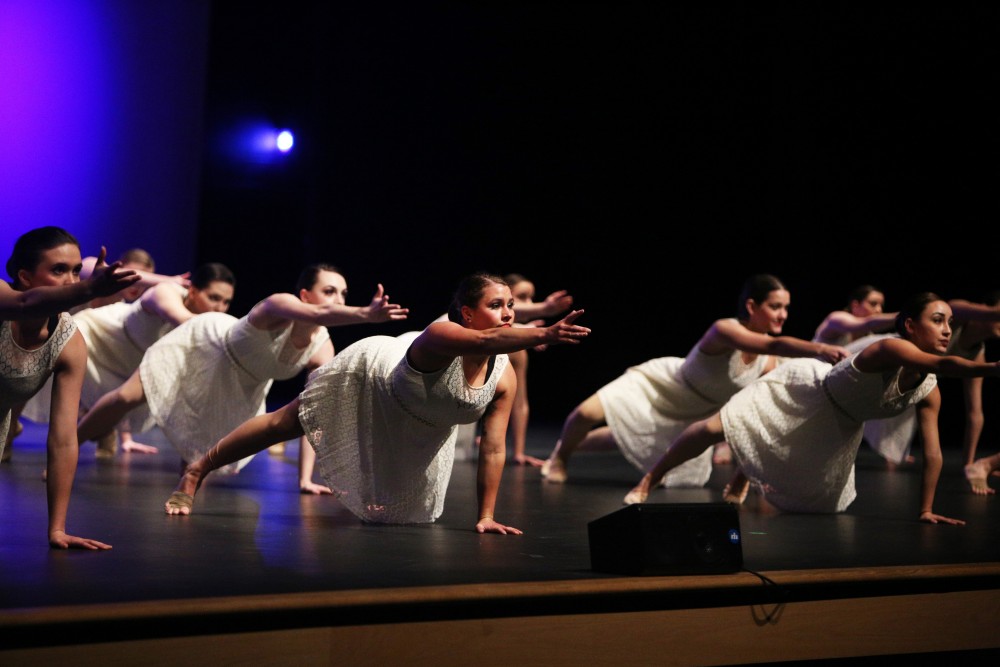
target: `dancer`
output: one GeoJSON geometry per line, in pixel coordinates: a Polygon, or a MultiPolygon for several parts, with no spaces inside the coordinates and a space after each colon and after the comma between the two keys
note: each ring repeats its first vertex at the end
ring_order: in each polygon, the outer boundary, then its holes
{"type": "MultiPolygon", "coordinates": [[[[172,281],[161,282],[146,291],[134,302],[119,301],[104,306],[87,308],[74,313],[74,319],[87,345],[88,351],[87,368],[81,395],[81,407],[85,413],[106,393],[122,385],[138,367],[147,348],[173,328],[199,314],[207,312],[227,312],[234,294],[235,278],[229,268],[220,263],[206,263],[196,270],[190,288],[185,288],[172,281]]],[[[137,442],[132,438],[132,423],[136,424],[138,433],[153,426],[147,416],[133,413],[117,425],[123,451],[152,454],[158,451],[156,447],[137,442]]],[[[25,407],[23,415],[40,424],[48,421],[48,403],[36,396],[25,407]]],[[[97,458],[113,458],[117,448],[117,435],[113,429],[98,438],[97,458]]]]}
{"type": "MultiPolygon", "coordinates": [[[[985,342],[1000,337],[1000,292],[991,292],[980,302],[961,299],[949,299],[948,303],[953,313],[952,334],[948,353],[973,361],[985,362],[985,342]]],[[[916,413],[912,409],[890,418],[869,420],[865,424],[864,441],[885,460],[891,470],[901,464],[915,462],[911,450],[917,432],[916,413]]],[[[962,457],[963,467],[976,461],[976,452],[985,422],[982,397],[983,377],[968,377],[962,379],[965,419],[962,443],[962,457]]],[[[858,350],[879,339],[879,335],[860,338],[847,346],[852,352],[858,350]]]]}
{"type": "Polygon", "coordinates": [[[34,229],[19,236],[6,266],[13,283],[0,282],[0,357],[5,360],[0,375],[0,449],[7,444],[13,408],[22,404],[43,387],[50,374],[54,379],[51,387],[53,412],[46,443],[48,464],[52,471],[47,480],[48,538],[51,548],[111,549],[109,545],[94,539],[75,536],[66,532],[66,521],[78,454],[76,432],[79,398],[87,355],[86,345],[67,310],[76,305],[117,292],[135,283],[139,278],[133,271],[121,269],[120,264],[105,265],[106,250],[102,247],[92,278],[81,282],[79,278],[82,262],[78,241],[65,229],[49,226],[34,229]]]}
{"type": "Polygon", "coordinates": [[[543,344],[579,343],[591,330],[573,323],[584,312],[578,309],[550,327],[514,327],[514,300],[503,278],[480,272],[462,279],[449,310],[450,321],[431,323],[425,330],[397,337],[371,336],[350,345],[330,362],[311,374],[302,395],[278,410],[249,420],[224,438],[203,457],[189,465],[165,506],[167,514],[189,514],[198,488],[209,473],[255,453],[273,442],[306,435],[316,450],[322,475],[346,507],[364,521],[379,523],[429,523],[440,517],[452,468],[457,425],[484,419],[478,467],[478,533],[522,534],[519,529],[497,522],[493,517],[506,455],[506,433],[517,381],[505,354],[543,344]]]}
{"type": "MultiPolygon", "coordinates": [[[[855,500],[854,463],[866,420],[895,414],[916,405],[924,446],[924,468],[918,520],[930,523],[964,524],[961,520],[934,514],[933,499],[943,463],[937,424],[941,400],[935,374],[959,377],[1000,376],[1000,363],[977,362],[946,354],[951,337],[951,306],[935,294],[923,293],[906,302],[897,317],[898,338],[883,338],[833,366],[806,359],[789,361],[737,393],[714,415],[690,425],[623,500],[627,504],[645,502],[653,485],[663,474],[723,439],[729,442],[744,474],[770,504],[784,511],[818,513],[842,512],[855,500]]],[[[984,465],[974,471],[979,478],[984,465]]]]}
{"type": "MultiPolygon", "coordinates": [[[[610,448],[616,444],[628,461],[640,470],[647,470],[661,455],[664,447],[689,424],[716,411],[737,391],[776,366],[777,357],[815,357],[832,364],[847,356],[845,348],[781,335],[790,301],[789,291],[776,276],[758,273],[746,280],[739,298],[737,318],[723,318],[713,323],[685,358],[671,357],[656,358],[633,367],[578,405],[565,420],[559,440],[541,471],[547,482],[562,483],[567,479],[567,465],[576,449],[610,448]]],[[[711,453],[706,454],[689,462],[664,477],[663,484],[670,487],[704,486],[712,474],[711,453]]]]}
{"type": "MultiPolygon", "coordinates": [[[[123,268],[132,270],[141,277],[136,283],[118,293],[109,296],[93,299],[87,304],[75,308],[70,312],[75,313],[87,307],[99,307],[122,301],[132,302],[139,298],[145,290],[163,282],[172,282],[186,288],[190,284],[188,272],[176,275],[166,275],[155,273],[155,262],[149,252],[140,248],[132,248],[122,253],[118,260],[123,268]]],[[[91,256],[83,259],[83,268],[80,275],[81,279],[89,277],[95,266],[97,258],[91,256]]]]}
{"type": "Polygon", "coordinates": [[[890,331],[894,328],[896,313],[883,313],[885,298],[883,292],[871,285],[862,285],[851,292],[846,309],[830,312],[817,328],[813,337],[813,341],[845,346],[849,343],[869,334],[890,331]]]}
{"type": "MultiPolygon", "coordinates": [[[[539,302],[534,301],[536,285],[521,274],[512,273],[504,275],[504,279],[510,287],[515,304],[515,323],[524,326],[545,326],[544,318],[557,316],[567,311],[572,306],[573,298],[566,290],[555,291],[539,302]]],[[[510,417],[510,429],[513,448],[513,460],[515,464],[541,467],[543,460],[526,454],[526,447],[530,408],[527,391],[528,349],[508,353],[508,358],[517,378],[517,389],[510,417]]],[[[474,458],[478,440],[476,423],[460,425],[456,449],[456,460],[474,458]]],[[[541,352],[547,348],[544,344],[532,349],[541,352]]],[[[447,320],[447,314],[440,319],[447,320]]]]}
{"type": "MultiPolygon", "coordinates": [[[[338,304],[326,282],[334,280],[335,270],[320,271],[313,287],[297,294],[275,293],[260,301],[241,319],[219,312],[204,313],[176,327],[147,349],[137,370],[121,386],[101,397],[78,425],[80,443],[101,436],[135,408],[146,404],[153,420],[186,462],[195,460],[224,435],[250,417],[264,413],[266,396],[273,381],[293,378],[304,369],[318,367],[332,356],[333,350],[326,327],[404,320],[409,310],[391,302],[380,284],[369,306],[361,307],[338,304]]],[[[224,474],[235,474],[249,462],[249,458],[226,467],[224,474]]]]}
{"type": "MultiPolygon", "coordinates": [[[[516,322],[529,326],[544,326],[544,318],[557,316],[567,311],[572,305],[573,299],[565,289],[551,293],[542,302],[535,302],[535,284],[520,274],[512,273],[503,277],[510,287],[515,304],[516,322]]],[[[526,444],[530,410],[527,381],[528,365],[528,348],[509,353],[508,356],[517,378],[517,388],[510,418],[511,439],[513,444],[514,462],[519,465],[539,467],[545,464],[543,460],[526,454],[526,444]]],[[[547,347],[543,345],[532,348],[536,351],[543,351],[547,347]]]]}

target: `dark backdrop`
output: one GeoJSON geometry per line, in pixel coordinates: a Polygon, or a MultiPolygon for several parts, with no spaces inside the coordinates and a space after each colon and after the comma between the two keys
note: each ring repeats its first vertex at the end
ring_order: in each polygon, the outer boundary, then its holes
{"type": "MultiPolygon", "coordinates": [[[[713,319],[734,314],[741,282],[752,272],[774,272],[789,285],[793,301],[786,333],[805,337],[861,283],[875,283],[887,293],[889,310],[918,289],[971,298],[998,286],[994,273],[998,10],[984,5],[889,7],[837,2],[782,4],[512,2],[370,3],[264,6],[216,2],[212,8],[206,127],[210,138],[244,117],[258,117],[297,130],[297,148],[284,162],[266,165],[235,164],[208,142],[198,243],[199,261],[225,261],[238,273],[236,316],[270,292],[289,289],[303,263],[321,259],[340,265],[349,281],[351,304],[366,304],[378,281],[412,312],[407,324],[334,329],[338,348],[362,336],[420,328],[444,311],[457,278],[471,270],[519,271],[534,280],[541,296],[560,287],[570,290],[594,334],[578,348],[562,347],[531,355],[532,417],[561,420],[575,404],[633,364],[658,355],[685,355],[713,319]]],[[[277,401],[292,395],[298,381],[275,386],[277,401]]]]}

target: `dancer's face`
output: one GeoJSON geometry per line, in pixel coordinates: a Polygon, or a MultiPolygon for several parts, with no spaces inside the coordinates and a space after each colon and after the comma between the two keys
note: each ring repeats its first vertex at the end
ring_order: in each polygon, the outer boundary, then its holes
{"type": "Polygon", "coordinates": [[[199,314],[209,312],[227,312],[231,304],[234,293],[234,287],[229,283],[222,281],[212,281],[203,290],[191,285],[185,304],[192,313],[199,314]]]}
{"type": "Polygon", "coordinates": [[[915,319],[911,318],[906,320],[906,329],[909,335],[909,340],[924,352],[946,355],[951,337],[952,310],[946,301],[932,301],[925,306],[919,317],[915,319]]]}
{"type": "Polygon", "coordinates": [[[774,335],[780,335],[784,324],[788,316],[788,308],[790,304],[790,293],[786,290],[781,289],[771,291],[763,302],[757,302],[749,299],[747,306],[750,316],[747,326],[752,331],[774,335]]]}
{"type": "Polygon", "coordinates": [[[346,305],[347,285],[346,280],[340,273],[324,270],[318,272],[316,281],[311,288],[300,290],[300,299],[307,303],[314,304],[331,304],[346,305]]]}
{"type": "Polygon", "coordinates": [[[79,277],[82,270],[82,260],[79,247],[71,243],[67,243],[44,251],[40,254],[40,259],[34,270],[30,271],[23,269],[18,273],[19,283],[26,288],[45,286],[62,286],[79,282],[79,277]]]}
{"type": "Polygon", "coordinates": [[[866,317],[884,312],[883,311],[885,299],[884,294],[878,291],[871,291],[864,299],[857,301],[852,301],[851,306],[851,313],[857,317],[866,317]]]}
{"type": "Polygon", "coordinates": [[[535,295],[535,286],[531,281],[523,280],[511,286],[511,293],[516,303],[529,303],[533,302],[535,295]]]}
{"type": "Polygon", "coordinates": [[[463,316],[463,322],[466,327],[480,330],[498,327],[511,327],[514,320],[514,299],[508,286],[504,284],[491,283],[484,291],[475,309],[466,306],[462,308],[463,316]]]}

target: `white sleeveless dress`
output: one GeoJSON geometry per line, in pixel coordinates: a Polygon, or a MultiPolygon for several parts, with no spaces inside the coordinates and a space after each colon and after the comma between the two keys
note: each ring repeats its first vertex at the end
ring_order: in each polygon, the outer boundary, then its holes
{"type": "Polygon", "coordinates": [[[509,362],[506,355],[497,355],[483,387],[473,387],[466,381],[460,356],[440,372],[422,373],[413,369],[406,360],[406,351],[416,334],[411,332],[398,337],[372,336],[358,341],[341,351],[335,358],[312,373],[300,398],[299,419],[317,454],[317,466],[327,484],[338,494],[341,502],[360,519],[375,523],[431,523],[441,516],[453,465],[458,425],[474,423],[482,417],[495,394],[497,385],[509,362]]]}
{"type": "MultiPolygon", "coordinates": [[[[621,376],[598,390],[597,395],[604,409],[607,423],[622,453],[629,462],[642,472],[648,471],[659,459],[674,439],[690,424],[714,414],[738,391],[761,376],[769,359],[769,355],[760,355],[748,365],[742,361],[742,352],[735,350],[728,354],[708,355],[700,351],[697,343],[685,358],[671,357],[656,358],[630,368],[621,376]]],[[[706,485],[712,473],[712,454],[710,450],[668,472],[662,484],[667,487],[696,487],[706,485]]]]}
{"type": "Polygon", "coordinates": [[[65,312],[59,314],[57,324],[46,342],[36,349],[27,350],[17,345],[13,338],[9,321],[0,322],[0,458],[2,456],[11,422],[12,408],[25,401],[45,388],[61,352],[77,330],[76,325],[71,315],[65,312]]]}
{"type": "MultiPolygon", "coordinates": [[[[866,421],[864,428],[864,440],[870,448],[887,460],[899,464],[904,462],[911,451],[918,430],[918,426],[915,408],[911,407],[896,416],[866,421]]],[[[959,344],[961,329],[960,325],[953,328],[953,333],[947,354],[959,356],[974,361],[982,348],[982,343],[971,348],[962,348],[959,344]]],[[[898,334],[875,334],[858,339],[847,346],[852,352],[858,351],[878,340],[890,337],[898,337],[898,334]]]]}
{"type": "Polygon", "coordinates": [[[887,373],[863,373],[854,367],[855,354],[833,366],[815,359],[790,359],[731,398],[721,411],[724,434],[744,472],[758,491],[771,503],[780,509],[798,512],[831,513],[844,511],[855,498],[854,465],[865,421],[899,415],[927,396],[936,385],[936,376],[929,374],[913,389],[902,391],[898,384],[900,370],[887,373]]]}
{"type": "MultiPolygon", "coordinates": [[[[194,461],[215,445],[217,441],[247,420],[266,411],[266,395],[274,381],[293,378],[304,369],[307,362],[329,338],[328,329],[320,327],[307,348],[299,349],[292,344],[290,337],[293,325],[274,330],[256,329],[246,318],[238,319],[228,314],[211,312],[197,315],[174,329],[148,348],[139,367],[143,388],[152,418],[185,461],[194,461]]],[[[252,456],[218,469],[221,474],[235,474],[252,460],[252,456]]]]}
{"type": "MultiPolygon", "coordinates": [[[[87,345],[88,354],[86,371],[81,391],[81,406],[85,409],[91,408],[101,396],[123,384],[139,366],[145,350],[172,328],[171,324],[144,310],[139,300],[129,303],[122,301],[95,308],[85,308],[75,313],[73,317],[87,345]]],[[[49,422],[50,391],[37,393],[25,406],[22,415],[38,423],[49,422]]],[[[141,424],[150,425],[146,408],[139,408],[127,417],[129,423],[135,425],[133,431],[139,432],[141,424]]]]}

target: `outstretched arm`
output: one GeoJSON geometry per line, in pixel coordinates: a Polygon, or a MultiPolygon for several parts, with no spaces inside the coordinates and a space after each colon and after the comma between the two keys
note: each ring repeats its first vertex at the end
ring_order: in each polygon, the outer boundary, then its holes
{"type": "Polygon", "coordinates": [[[573,305],[573,297],[565,290],[560,290],[550,294],[541,302],[516,301],[515,306],[515,320],[519,323],[525,323],[533,319],[553,317],[566,312],[573,305]]]}
{"type": "Polygon", "coordinates": [[[0,320],[17,320],[29,318],[51,316],[89,302],[94,298],[111,295],[135,283],[139,278],[135,271],[122,269],[120,261],[106,266],[104,259],[106,252],[103,247],[93,274],[90,278],[69,285],[37,287],[21,291],[13,289],[6,281],[0,281],[0,320]]]}
{"type": "Polygon", "coordinates": [[[142,309],[166,322],[176,326],[194,317],[194,313],[185,306],[183,288],[174,283],[164,282],[149,289],[139,298],[142,309]]]}
{"type": "Polygon", "coordinates": [[[835,311],[826,317],[814,334],[814,339],[821,342],[831,342],[846,334],[853,336],[857,336],[891,330],[895,323],[896,313],[878,313],[863,317],[856,316],[846,311],[835,311]]]}
{"type": "Polygon", "coordinates": [[[383,285],[379,284],[370,304],[364,307],[350,306],[338,304],[309,304],[288,293],[273,294],[254,306],[249,315],[249,320],[252,325],[260,329],[270,329],[285,325],[289,321],[297,321],[310,323],[322,326],[340,326],[364,323],[378,323],[403,320],[407,318],[409,309],[390,302],[389,296],[384,293],[383,285]]]}
{"type": "Polygon", "coordinates": [[[719,354],[729,349],[733,349],[760,354],[766,354],[787,357],[814,357],[833,364],[850,355],[849,351],[840,346],[814,342],[789,336],[773,336],[753,331],[732,319],[722,319],[716,321],[703,336],[699,344],[700,349],[707,354],[719,354]]]}
{"type": "Polygon", "coordinates": [[[466,355],[489,355],[514,352],[544,344],[577,344],[591,332],[589,328],[574,324],[576,319],[583,314],[584,310],[574,310],[561,320],[548,327],[498,327],[480,330],[467,328],[452,322],[433,322],[411,344],[408,354],[410,359],[419,370],[428,372],[442,368],[447,365],[456,357],[466,355]]]}

